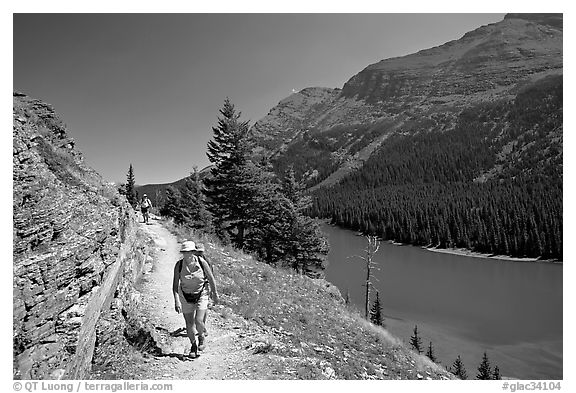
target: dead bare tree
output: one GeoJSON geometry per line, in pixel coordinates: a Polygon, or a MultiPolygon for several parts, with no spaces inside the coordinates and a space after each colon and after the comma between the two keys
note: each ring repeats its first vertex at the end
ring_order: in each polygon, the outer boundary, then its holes
{"type": "Polygon", "coordinates": [[[380,247],[380,242],[376,236],[366,235],[365,237],[368,243],[367,247],[364,250],[366,255],[362,256],[356,255],[356,257],[360,258],[365,262],[366,270],[366,280],[364,286],[366,287],[365,296],[365,318],[368,319],[369,317],[369,310],[370,290],[373,286],[372,279],[372,270],[379,270],[378,266],[374,261],[374,256],[378,251],[380,247]]]}

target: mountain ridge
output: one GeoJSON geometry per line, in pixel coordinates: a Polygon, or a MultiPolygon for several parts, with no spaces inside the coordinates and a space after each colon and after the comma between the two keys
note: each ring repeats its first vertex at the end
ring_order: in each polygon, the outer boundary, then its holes
{"type": "MultiPolygon", "coordinates": [[[[395,123],[394,129],[411,128],[398,126],[398,121],[406,120],[410,122],[427,121],[433,113],[454,119],[456,114],[464,108],[478,102],[513,98],[519,90],[537,80],[552,75],[562,74],[562,46],[561,15],[540,14],[536,15],[508,14],[502,21],[480,27],[463,35],[460,39],[404,56],[381,60],[366,67],[347,81],[337,95],[338,90],[325,88],[321,104],[315,103],[316,110],[312,111],[299,96],[307,93],[305,89],[286,98],[270,110],[269,114],[255,123],[250,130],[253,138],[258,147],[255,152],[256,157],[265,155],[276,159],[287,151],[291,145],[299,141],[304,133],[312,131],[327,132],[337,126],[375,125],[379,122],[395,123]]],[[[324,161],[331,161],[330,171],[336,166],[346,165],[349,160],[355,161],[353,167],[360,167],[364,160],[353,157],[357,150],[350,154],[344,150],[363,138],[366,146],[379,137],[380,133],[372,139],[360,134],[341,143],[345,146],[339,146],[340,154],[331,150],[324,161]]],[[[310,177],[315,168],[304,166],[300,172],[310,177]]],[[[327,178],[331,173],[326,173],[315,178],[327,178]]],[[[318,181],[313,181],[308,185],[316,185],[318,181]]]]}

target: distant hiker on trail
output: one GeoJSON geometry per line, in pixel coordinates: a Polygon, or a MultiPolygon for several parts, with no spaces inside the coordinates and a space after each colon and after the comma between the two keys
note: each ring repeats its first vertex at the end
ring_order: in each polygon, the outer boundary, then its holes
{"type": "Polygon", "coordinates": [[[191,348],[188,356],[195,359],[198,355],[198,351],[204,350],[205,346],[205,326],[204,318],[207,308],[210,294],[215,304],[218,304],[218,296],[213,274],[205,259],[195,255],[196,245],[193,241],[184,241],[182,245],[181,251],[183,258],[176,262],[174,269],[173,290],[176,312],[183,313],[186,325],[186,331],[191,343],[191,348]],[[196,341],[196,334],[198,334],[198,344],[196,341]]]}
{"type": "Polygon", "coordinates": [[[144,223],[148,223],[149,219],[149,209],[151,209],[152,205],[151,201],[150,200],[147,196],[147,194],[143,194],[143,197],[140,203],[140,206],[143,217],[144,223]]]}

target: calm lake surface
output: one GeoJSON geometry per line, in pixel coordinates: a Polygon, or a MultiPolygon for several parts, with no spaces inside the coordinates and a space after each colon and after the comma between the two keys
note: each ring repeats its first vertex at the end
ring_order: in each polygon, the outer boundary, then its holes
{"type": "MultiPolygon", "coordinates": [[[[435,353],[442,365],[449,367],[460,354],[469,378],[474,379],[485,350],[491,364],[499,366],[502,376],[523,379],[562,379],[563,316],[562,311],[563,293],[562,264],[519,262],[470,257],[434,252],[411,246],[400,246],[383,242],[375,258],[380,270],[374,273],[374,283],[379,292],[385,318],[385,327],[394,335],[407,343],[416,324],[425,348],[431,340],[435,353]]],[[[366,273],[364,263],[358,256],[363,255],[368,241],[352,232],[322,223],[322,228],[330,241],[329,265],[326,270],[326,279],[336,285],[344,296],[349,292],[351,301],[360,309],[364,310],[364,282],[366,273]]]]}

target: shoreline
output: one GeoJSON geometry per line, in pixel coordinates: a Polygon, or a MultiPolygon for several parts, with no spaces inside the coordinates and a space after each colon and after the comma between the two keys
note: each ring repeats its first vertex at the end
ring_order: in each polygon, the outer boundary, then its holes
{"type": "MultiPolygon", "coordinates": [[[[532,258],[524,258],[501,255],[485,254],[477,252],[474,252],[468,249],[458,248],[447,248],[445,249],[433,247],[423,246],[401,243],[391,240],[385,240],[379,237],[378,238],[379,241],[398,246],[407,246],[420,248],[427,251],[476,258],[482,258],[494,260],[500,260],[514,262],[542,263],[563,265],[563,261],[546,259],[532,258]]],[[[350,230],[331,223],[328,219],[319,219],[326,224],[352,233],[356,236],[365,236],[365,235],[357,231],[350,230]]]]}
{"type": "Polygon", "coordinates": [[[458,249],[454,248],[442,249],[431,247],[422,246],[421,248],[425,250],[433,252],[450,254],[455,255],[464,256],[476,258],[483,258],[495,260],[502,260],[516,262],[533,262],[544,263],[563,264],[562,261],[552,260],[545,260],[537,258],[527,258],[513,257],[504,255],[500,255],[486,254],[476,252],[466,249],[458,249]]]}

